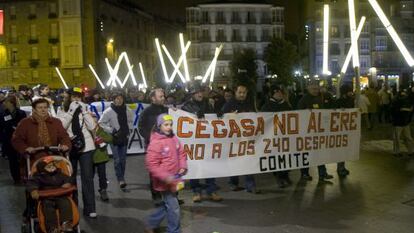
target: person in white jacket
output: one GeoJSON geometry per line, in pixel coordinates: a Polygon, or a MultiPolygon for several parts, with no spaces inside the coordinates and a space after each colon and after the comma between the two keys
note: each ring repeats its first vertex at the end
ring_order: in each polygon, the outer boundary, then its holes
{"type": "Polygon", "coordinates": [[[130,131],[132,128],[134,117],[134,113],[125,105],[124,96],[120,93],[115,93],[113,96],[113,102],[110,107],[105,110],[102,115],[98,123],[106,132],[112,134],[113,138],[113,143],[109,146],[111,146],[112,153],[114,161],[114,167],[118,182],[121,189],[125,189],[127,185],[125,181],[126,157],[130,131]]]}
{"type": "Polygon", "coordinates": [[[67,131],[72,140],[72,145],[76,137],[80,137],[79,141],[84,141],[84,147],[73,145],[70,155],[70,160],[73,167],[73,171],[72,178],[74,183],[76,184],[76,179],[78,164],[78,160],[80,165],[81,178],[82,192],[82,196],[84,208],[84,215],[93,218],[97,216],[96,212],[95,199],[94,183],[93,179],[94,175],[94,170],[93,155],[96,148],[91,131],[95,129],[97,125],[88,109],[88,105],[82,102],[83,94],[81,88],[74,88],[69,90],[62,107],[58,109],[58,117],[62,122],[63,126],[67,131]]]}

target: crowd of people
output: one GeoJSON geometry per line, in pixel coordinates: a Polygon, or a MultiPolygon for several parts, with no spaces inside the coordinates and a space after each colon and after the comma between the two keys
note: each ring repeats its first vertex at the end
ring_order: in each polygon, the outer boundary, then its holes
{"type": "MultiPolygon", "coordinates": [[[[158,227],[164,217],[168,218],[168,232],[180,232],[179,207],[180,201],[177,197],[177,191],[181,189],[181,177],[187,173],[186,156],[182,146],[172,130],[172,118],[168,113],[169,106],[174,109],[179,108],[201,119],[207,114],[213,113],[220,117],[227,113],[260,112],[276,112],[305,109],[325,109],[360,108],[363,127],[370,131],[379,123],[391,123],[393,127],[394,156],[401,157],[400,144],[403,139],[406,144],[411,157],[414,153],[414,144],[409,125],[412,119],[414,102],[414,88],[408,89],[401,88],[398,92],[394,93],[385,85],[379,89],[371,86],[363,90],[357,100],[351,85],[342,85],[336,97],[316,80],[312,80],[307,83],[306,92],[302,94],[295,92],[280,84],[265,85],[261,99],[257,99],[245,84],[237,84],[234,89],[212,88],[199,82],[194,82],[186,88],[178,86],[167,91],[161,88],[157,88],[144,92],[132,87],[125,92],[119,90],[103,91],[78,88],[52,90],[45,84],[38,85],[34,90],[24,85],[19,86],[17,91],[0,92],[0,126],[2,150],[2,156],[9,159],[11,177],[16,185],[22,182],[24,161],[22,156],[29,153],[32,162],[47,156],[44,152],[34,151],[39,147],[59,146],[61,150],[68,153],[73,169],[73,173],[69,181],[65,178],[59,185],[66,185],[67,181],[76,185],[78,169],[80,173],[84,217],[97,218],[95,199],[94,177],[97,172],[99,179],[99,194],[102,201],[109,201],[107,190],[106,163],[110,159],[106,149],[111,147],[116,178],[120,189],[125,190],[128,184],[125,178],[128,138],[133,127],[134,113],[127,107],[126,103],[145,103],[149,104],[140,115],[138,125],[139,132],[144,140],[146,149],[146,163],[150,177],[150,189],[157,211],[149,217],[147,222],[148,232],[158,227]],[[100,117],[91,112],[88,104],[101,101],[113,102],[100,117]],[[30,116],[19,108],[25,106],[32,106],[30,116]]],[[[190,180],[189,184],[193,192],[192,201],[196,203],[206,200],[219,202],[224,199],[219,195],[215,179],[209,177],[204,184],[199,180],[190,180]]],[[[245,187],[241,187],[238,177],[229,177],[229,186],[232,191],[244,190],[253,194],[261,194],[256,184],[254,175],[245,175],[245,187]]],[[[292,184],[288,171],[280,171],[274,173],[278,187],[285,188],[292,184]]],[[[46,188],[50,184],[46,182],[34,184],[32,180],[28,189],[33,199],[37,199],[36,190],[46,188]]],[[[319,182],[328,182],[334,176],[328,173],[325,165],[320,165],[318,169],[319,182]]],[[[350,174],[343,161],[337,164],[337,176],[344,177],[350,174]]],[[[305,182],[313,180],[309,168],[302,168],[301,173],[301,181],[305,182]]],[[[59,223],[50,223],[49,232],[55,232],[59,223]]],[[[74,192],[74,200],[78,203],[77,192],[74,192]]],[[[49,162],[45,160],[43,164],[46,169],[49,162]]]]}

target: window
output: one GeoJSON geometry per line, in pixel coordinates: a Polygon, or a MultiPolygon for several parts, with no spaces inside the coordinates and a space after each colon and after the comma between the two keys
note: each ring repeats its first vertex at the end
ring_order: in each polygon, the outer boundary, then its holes
{"type": "Polygon", "coordinates": [[[330,50],[329,54],[334,55],[340,55],[340,51],[339,44],[337,43],[331,43],[329,47],[329,52],[330,50]]]}
{"type": "Polygon", "coordinates": [[[29,19],[35,19],[36,17],[36,4],[30,4],[29,7],[29,19]]]}
{"type": "Polygon", "coordinates": [[[203,11],[202,14],[202,22],[208,24],[209,22],[209,15],[207,11],[203,11]]]}
{"type": "Polygon", "coordinates": [[[265,29],[263,30],[262,41],[269,41],[271,40],[270,33],[268,29],[265,29]]]}
{"type": "Polygon", "coordinates": [[[31,24],[30,27],[30,39],[33,40],[37,40],[37,26],[35,24],[31,24]]]}
{"type": "Polygon", "coordinates": [[[226,40],[225,34],[224,33],[224,29],[218,29],[216,39],[216,41],[223,42],[227,41],[226,40]]]}
{"type": "Polygon", "coordinates": [[[60,9],[62,10],[61,15],[66,16],[80,15],[80,11],[79,0],[62,0],[60,9]]]}
{"type": "Polygon", "coordinates": [[[38,59],[38,48],[36,47],[32,47],[31,50],[31,59],[36,60],[38,59]]]}
{"type": "Polygon", "coordinates": [[[368,61],[365,59],[361,59],[361,68],[367,68],[368,66],[368,61]]]}
{"type": "Polygon", "coordinates": [[[248,29],[247,41],[252,41],[252,42],[256,41],[256,39],[255,30],[253,29],[248,29]]]}
{"type": "Polygon", "coordinates": [[[32,73],[32,79],[35,80],[39,78],[39,75],[38,70],[33,70],[32,73]]]}
{"type": "Polygon", "coordinates": [[[51,49],[51,58],[53,59],[57,59],[58,57],[58,47],[56,46],[52,46],[51,49]]]}
{"type": "Polygon", "coordinates": [[[203,29],[202,34],[202,40],[207,42],[211,40],[210,39],[209,30],[207,29],[203,29]]]}
{"type": "Polygon", "coordinates": [[[232,23],[238,24],[239,22],[240,24],[240,20],[239,13],[237,12],[232,12],[232,23]]]}
{"type": "Polygon", "coordinates": [[[233,29],[233,36],[232,41],[238,42],[242,40],[241,39],[240,30],[238,29],[233,29]]]}
{"type": "Polygon", "coordinates": [[[247,23],[253,24],[256,23],[255,19],[254,14],[253,12],[247,12],[247,23]]]}
{"type": "Polygon", "coordinates": [[[14,6],[10,6],[10,18],[12,19],[16,19],[16,7],[14,6]]]}
{"type": "Polygon", "coordinates": [[[340,35],[338,26],[333,26],[331,27],[330,36],[333,37],[339,37],[340,35]]]}
{"type": "Polygon", "coordinates": [[[16,66],[18,63],[18,52],[17,48],[12,48],[11,57],[11,62],[13,66],[16,66]]]}
{"type": "Polygon", "coordinates": [[[50,24],[50,38],[56,39],[57,37],[58,39],[58,27],[57,23],[54,23],[50,24]]]}
{"type": "Polygon", "coordinates": [[[376,51],[383,51],[387,50],[387,39],[386,37],[382,37],[380,38],[376,38],[376,51]]]}
{"type": "Polygon", "coordinates": [[[16,25],[11,25],[10,28],[11,39],[11,43],[16,43],[18,42],[17,33],[17,29],[16,25]]]}
{"type": "Polygon", "coordinates": [[[65,60],[66,65],[78,65],[80,62],[80,53],[79,55],[80,46],[78,45],[66,45],[68,46],[64,46],[65,60]]]}
{"type": "Polygon", "coordinates": [[[360,49],[363,50],[369,50],[369,41],[365,40],[360,40],[360,49]]]}
{"type": "Polygon", "coordinates": [[[50,3],[49,6],[49,18],[56,18],[57,16],[57,7],[56,3],[50,3]]]}
{"type": "Polygon", "coordinates": [[[219,24],[223,24],[225,23],[224,14],[223,12],[219,11],[218,13],[217,11],[216,19],[216,23],[219,24]]]}

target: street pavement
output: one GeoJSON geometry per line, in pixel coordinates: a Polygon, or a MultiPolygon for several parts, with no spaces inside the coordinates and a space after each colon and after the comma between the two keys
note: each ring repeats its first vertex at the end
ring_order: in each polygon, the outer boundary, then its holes
{"type": "MultiPolygon", "coordinates": [[[[282,189],[277,187],[274,177],[270,174],[256,175],[256,180],[262,194],[255,195],[243,191],[237,192],[230,191],[225,178],[218,179],[217,183],[221,188],[218,193],[225,199],[220,203],[205,201],[199,204],[192,203],[192,191],[187,189],[180,193],[180,198],[186,202],[181,208],[183,233],[268,233],[289,232],[308,233],[319,232],[334,233],[338,232],[377,233],[414,233],[414,159],[407,156],[396,158],[391,155],[392,146],[390,126],[382,125],[371,131],[363,130],[362,135],[360,161],[347,162],[347,166],[351,173],[346,179],[339,179],[336,173],[336,164],[328,165],[328,172],[335,176],[331,184],[319,184],[317,180],[317,168],[310,168],[314,180],[307,183],[299,182],[299,171],[291,171],[291,177],[294,182],[292,186],[282,189]]],[[[103,204],[96,195],[98,219],[81,219],[81,228],[89,233],[143,233],[145,217],[154,210],[148,189],[148,174],[143,164],[144,156],[128,156],[126,179],[128,183],[128,192],[120,191],[116,183],[112,161],[107,164],[110,202],[103,204]]],[[[21,215],[24,208],[24,188],[13,186],[10,180],[6,160],[0,158],[0,233],[20,233],[21,215]]],[[[164,227],[161,232],[166,232],[164,227]]]]}

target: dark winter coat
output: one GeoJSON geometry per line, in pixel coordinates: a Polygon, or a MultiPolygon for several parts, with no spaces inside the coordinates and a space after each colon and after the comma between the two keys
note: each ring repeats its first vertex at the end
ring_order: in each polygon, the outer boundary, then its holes
{"type": "Polygon", "coordinates": [[[411,114],[413,110],[412,103],[411,103],[409,98],[408,97],[398,96],[392,103],[391,109],[393,126],[402,127],[409,125],[411,121],[411,114]]]}
{"type": "Polygon", "coordinates": [[[164,113],[168,113],[168,108],[164,106],[160,105],[151,104],[151,105],[143,110],[139,117],[139,121],[138,126],[140,135],[144,138],[146,146],[147,145],[149,145],[151,133],[153,128],[156,123],[157,118],[160,114],[164,113]]]}
{"type": "Polygon", "coordinates": [[[54,189],[59,188],[66,183],[70,183],[70,177],[66,175],[59,169],[52,173],[49,173],[45,171],[41,172],[37,172],[33,177],[28,180],[27,185],[27,191],[30,192],[34,190],[43,190],[54,189]]]}
{"type": "Polygon", "coordinates": [[[182,110],[197,115],[198,118],[203,118],[204,116],[205,115],[203,114],[214,113],[214,109],[213,108],[210,104],[207,99],[203,99],[202,101],[196,101],[192,99],[189,99],[191,100],[186,101],[182,107],[182,110]]]}
{"type": "Polygon", "coordinates": [[[254,108],[253,104],[249,103],[247,100],[243,101],[235,100],[237,99],[233,98],[223,106],[223,110],[222,108],[223,113],[229,113],[237,111],[238,113],[247,112],[256,112],[255,108],[254,108]]]}
{"type": "Polygon", "coordinates": [[[287,102],[283,100],[279,101],[273,98],[271,98],[262,106],[261,111],[264,112],[279,112],[292,110],[292,108],[287,102]]]}
{"type": "Polygon", "coordinates": [[[306,94],[299,100],[298,105],[298,109],[325,109],[324,100],[321,95],[315,96],[308,94],[306,94]]]}
{"type": "Polygon", "coordinates": [[[15,113],[11,113],[7,110],[4,110],[4,111],[0,113],[0,139],[3,145],[4,146],[12,148],[11,141],[14,132],[19,122],[25,118],[26,118],[26,113],[20,109],[16,109],[15,113]]]}

